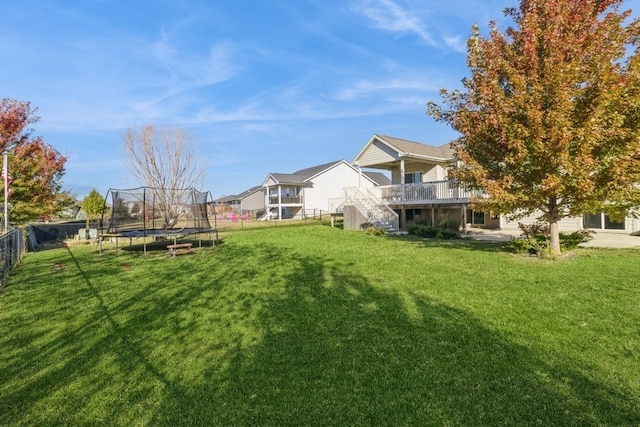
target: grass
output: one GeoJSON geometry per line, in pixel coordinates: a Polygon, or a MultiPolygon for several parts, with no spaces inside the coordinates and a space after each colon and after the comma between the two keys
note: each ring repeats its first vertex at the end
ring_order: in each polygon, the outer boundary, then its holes
{"type": "Polygon", "coordinates": [[[407,237],[378,237],[312,224],[303,226],[223,231],[221,246],[198,248],[195,254],[169,258],[164,248],[152,245],[145,256],[137,247],[104,250],[101,256],[90,246],[67,247],[29,254],[17,268],[0,300],[0,425],[391,425],[640,425],[640,268],[637,250],[576,250],[572,255],[555,262],[510,255],[498,243],[424,240],[407,237]]]}

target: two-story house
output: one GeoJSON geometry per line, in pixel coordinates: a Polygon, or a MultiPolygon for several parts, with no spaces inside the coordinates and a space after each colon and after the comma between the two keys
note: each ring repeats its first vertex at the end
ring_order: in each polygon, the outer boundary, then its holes
{"type": "MultiPolygon", "coordinates": [[[[378,186],[365,192],[348,191],[345,213],[345,227],[356,228],[358,223],[376,223],[374,211],[392,210],[397,215],[400,228],[404,228],[408,223],[416,222],[437,226],[446,221],[457,222],[463,229],[470,227],[510,230],[517,230],[518,222],[529,223],[535,222],[539,215],[532,215],[516,221],[510,221],[504,216],[470,209],[470,198],[476,194],[459,186],[457,182],[448,179],[448,169],[455,164],[454,152],[449,144],[435,146],[382,135],[373,135],[351,163],[358,168],[389,171],[391,178],[391,185],[378,186]]],[[[587,228],[598,231],[615,231],[631,233],[640,229],[640,220],[630,217],[621,222],[612,222],[605,213],[562,219],[559,225],[562,231],[573,231],[587,228]]]]}
{"type": "Polygon", "coordinates": [[[303,169],[290,173],[269,173],[263,184],[266,211],[269,217],[283,219],[298,218],[323,213],[332,213],[341,208],[344,201],[346,187],[358,188],[364,191],[384,182],[385,176],[379,173],[364,174],[345,160],[340,160],[303,169]]]}

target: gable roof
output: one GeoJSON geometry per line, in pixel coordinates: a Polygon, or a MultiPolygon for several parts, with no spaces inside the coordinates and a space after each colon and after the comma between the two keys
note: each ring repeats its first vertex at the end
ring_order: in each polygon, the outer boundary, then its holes
{"type": "Polygon", "coordinates": [[[440,163],[446,163],[454,160],[454,151],[449,143],[438,146],[430,145],[404,139],[382,135],[374,134],[371,138],[354,159],[352,163],[361,167],[384,164],[389,165],[402,159],[421,162],[440,163]]]}
{"type": "Polygon", "coordinates": [[[348,163],[344,160],[340,160],[331,162],[299,170],[289,174],[283,173],[270,173],[265,181],[265,185],[270,176],[275,181],[281,184],[292,184],[303,185],[309,183],[312,178],[336,166],[341,163],[344,163],[352,168],[353,166],[348,163]]]}
{"type": "Polygon", "coordinates": [[[221,203],[226,203],[237,200],[241,200],[250,195],[258,191],[262,191],[263,190],[262,186],[254,186],[249,189],[244,191],[241,193],[234,195],[230,195],[224,196],[214,200],[214,202],[221,203]]]}
{"type": "Polygon", "coordinates": [[[383,135],[378,137],[378,139],[396,148],[406,156],[415,155],[436,158],[443,160],[448,160],[453,159],[454,150],[451,147],[451,143],[447,143],[439,146],[435,146],[421,143],[383,135]]]}
{"type": "Polygon", "coordinates": [[[262,191],[262,186],[258,185],[259,186],[254,186],[237,195],[237,197],[241,199],[246,197],[256,192],[261,191],[262,191]]]}

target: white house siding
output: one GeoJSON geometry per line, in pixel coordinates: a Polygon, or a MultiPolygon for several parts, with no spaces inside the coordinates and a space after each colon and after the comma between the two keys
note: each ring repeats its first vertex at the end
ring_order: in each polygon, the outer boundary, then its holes
{"type": "Polygon", "coordinates": [[[391,179],[393,184],[399,184],[402,182],[401,177],[401,173],[399,169],[395,169],[391,171],[391,179]]]}
{"type": "MultiPolygon", "coordinates": [[[[501,229],[509,231],[519,230],[518,223],[522,223],[528,225],[535,223],[542,214],[540,211],[539,213],[527,216],[515,221],[510,221],[503,217],[501,220],[501,229]]],[[[565,231],[569,232],[581,230],[582,228],[582,217],[570,217],[564,218],[559,222],[559,227],[560,231],[565,231]]]]}
{"type": "Polygon", "coordinates": [[[435,165],[429,169],[427,169],[423,172],[422,181],[425,182],[433,181],[437,181],[439,180],[438,175],[438,169],[437,171],[438,166],[435,165]]]}
{"type": "MultiPolygon", "coordinates": [[[[509,231],[519,230],[518,226],[518,222],[529,225],[536,222],[541,213],[531,215],[520,219],[516,221],[508,221],[505,217],[501,218],[501,229],[509,231]]],[[[571,217],[563,218],[559,223],[559,227],[560,231],[572,232],[584,229],[583,228],[583,219],[582,215],[577,217],[571,217]]],[[[596,230],[594,231],[611,232],[619,232],[630,233],[640,231],[640,219],[631,217],[627,217],[625,220],[625,230],[596,230]]]]}
{"type": "Polygon", "coordinates": [[[447,178],[446,174],[446,170],[440,165],[435,165],[428,170],[423,171],[423,182],[438,181],[443,180],[447,178]]]}
{"type": "Polygon", "coordinates": [[[640,219],[638,218],[627,218],[625,222],[625,231],[631,233],[640,231],[640,219]]]}
{"type": "Polygon", "coordinates": [[[365,167],[369,165],[374,165],[388,162],[393,161],[398,159],[396,151],[391,149],[386,145],[376,140],[371,146],[370,145],[362,155],[357,164],[361,167],[365,167]]]}
{"type": "Polygon", "coordinates": [[[367,189],[375,186],[369,179],[347,164],[342,162],[314,177],[311,178],[312,185],[304,189],[304,207],[306,210],[315,209],[325,212],[329,212],[331,207],[329,205],[330,199],[334,205],[336,199],[344,199],[345,195],[344,189],[348,187],[359,187],[364,193],[367,189]]]}
{"type": "MultiPolygon", "coordinates": [[[[447,170],[440,165],[423,165],[420,167],[407,168],[404,173],[407,174],[417,172],[422,172],[422,182],[426,182],[437,181],[443,180],[447,178],[447,170]]],[[[401,172],[398,168],[391,171],[391,179],[394,184],[401,184],[401,172]]]]}
{"type": "Polygon", "coordinates": [[[271,176],[270,175],[264,184],[266,186],[274,186],[278,184],[276,180],[271,176]]]}

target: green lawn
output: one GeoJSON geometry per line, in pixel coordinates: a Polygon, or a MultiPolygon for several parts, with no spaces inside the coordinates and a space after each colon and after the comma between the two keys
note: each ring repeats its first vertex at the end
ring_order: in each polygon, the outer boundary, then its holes
{"type": "Polygon", "coordinates": [[[0,425],[226,425],[541,425],[545,426],[640,425],[640,266],[638,250],[579,250],[555,262],[515,256],[490,243],[422,240],[408,237],[378,237],[317,224],[294,227],[269,227],[225,232],[220,246],[199,248],[195,254],[169,258],[163,248],[143,254],[136,248],[106,249],[100,257],[95,247],[80,246],[30,253],[18,267],[0,298],[0,425]]]}

